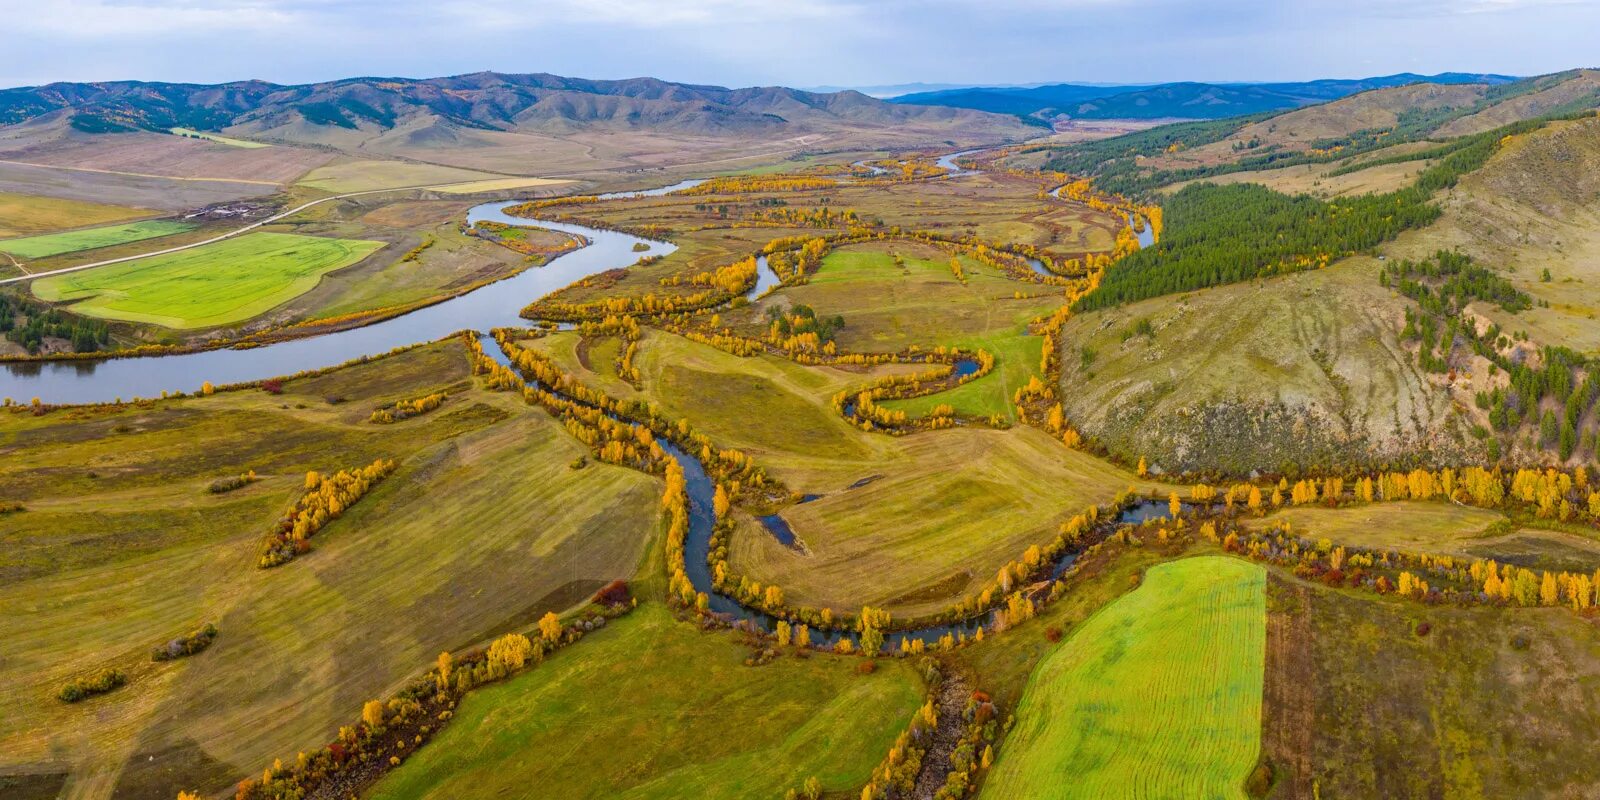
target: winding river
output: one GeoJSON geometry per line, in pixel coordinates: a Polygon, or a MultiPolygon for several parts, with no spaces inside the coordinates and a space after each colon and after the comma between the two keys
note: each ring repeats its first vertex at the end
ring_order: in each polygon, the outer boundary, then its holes
{"type": "MultiPolygon", "coordinates": [[[[517,275],[433,305],[379,323],[316,336],[247,349],[225,349],[183,354],[108,359],[43,362],[7,362],[0,366],[0,396],[24,403],[35,397],[52,404],[76,404],[158,397],[164,392],[195,392],[206,382],[221,385],[258,380],[337,365],[364,356],[380,355],[401,346],[434,340],[464,329],[484,330],[530,324],[518,314],[527,303],[591,274],[632,264],[642,255],[632,248],[642,242],[649,245],[648,255],[665,255],[677,249],[675,245],[569,223],[534,221],[504,214],[504,209],[523,201],[499,201],[479,205],[468,211],[467,222],[491,221],[556,230],[586,236],[592,244],[558,256],[544,266],[528,268],[517,275]]],[[[696,185],[702,181],[687,181],[653,190],[600,195],[603,199],[659,195],[696,185]]],[[[763,261],[756,291],[764,291],[777,281],[763,261]]]]}
{"type": "MultiPolygon", "coordinates": [[[[337,365],[360,357],[380,355],[398,347],[438,339],[464,329],[484,331],[497,327],[522,327],[530,323],[518,314],[528,303],[590,274],[630,265],[640,257],[635,244],[649,244],[649,255],[665,255],[677,249],[673,244],[585,226],[508,216],[503,209],[523,201],[488,202],[469,209],[467,222],[491,221],[556,230],[588,237],[591,243],[517,275],[399,317],[371,325],[249,349],[224,349],[185,354],[99,360],[5,363],[0,374],[0,396],[24,402],[36,396],[50,404],[80,404],[159,397],[163,392],[195,392],[207,381],[220,385],[258,380],[337,365]]],[[[661,439],[664,450],[684,468],[690,503],[690,524],[686,542],[687,573],[695,589],[708,595],[711,611],[770,631],[778,620],[715,591],[707,561],[714,524],[713,503],[714,485],[699,461],[661,439]]],[[[945,634],[971,636],[990,619],[987,615],[963,622],[892,633],[885,637],[886,648],[898,649],[902,640],[910,637],[934,646],[945,634]]],[[[1146,501],[1120,514],[1117,523],[1166,516],[1164,504],[1146,501]]],[[[757,298],[781,282],[762,257],[758,259],[758,280],[747,296],[757,298]]],[[[693,186],[701,181],[687,181],[653,190],[600,195],[603,199],[659,195],[693,186]]],[[[813,635],[828,646],[853,633],[818,631],[813,635]]],[[[507,359],[490,336],[484,336],[485,352],[505,364],[507,359]]],[[[1066,554],[1051,567],[1057,577],[1074,562],[1075,554],[1066,554]]],[[[939,163],[956,173],[965,172],[953,162],[968,151],[940,158],[939,163]]],[[[977,369],[976,361],[957,364],[958,376],[977,369]]]]}

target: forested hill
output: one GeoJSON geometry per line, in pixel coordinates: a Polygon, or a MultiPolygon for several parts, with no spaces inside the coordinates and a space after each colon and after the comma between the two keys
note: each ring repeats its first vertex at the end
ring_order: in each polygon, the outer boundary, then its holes
{"type": "Polygon", "coordinates": [[[729,88],[678,83],[651,78],[592,80],[551,75],[484,73],[425,79],[361,77],[306,85],[280,85],[255,80],[216,85],[141,82],[63,83],[0,90],[0,127],[65,116],[73,127],[86,132],[163,131],[178,126],[215,131],[237,126],[265,129],[286,125],[327,126],[350,129],[389,129],[428,117],[471,129],[561,132],[580,128],[645,129],[693,134],[756,134],[843,125],[982,124],[1021,130],[1016,121],[993,118],[980,111],[888,103],[853,91],[818,93],[780,87],[729,88]]]}
{"type": "Polygon", "coordinates": [[[1431,76],[1404,73],[1358,79],[1328,79],[1288,83],[1209,83],[1187,82],[1119,86],[1058,84],[1029,88],[973,88],[910,94],[893,99],[895,103],[947,106],[1043,118],[1060,115],[1083,119],[1214,119],[1293,108],[1336,99],[1369,90],[1421,83],[1498,85],[1516,80],[1510,76],[1491,74],[1444,73],[1431,76]]]}

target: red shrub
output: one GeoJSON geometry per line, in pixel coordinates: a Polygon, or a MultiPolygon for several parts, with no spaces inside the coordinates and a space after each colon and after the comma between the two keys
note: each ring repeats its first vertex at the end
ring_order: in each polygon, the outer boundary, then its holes
{"type": "Polygon", "coordinates": [[[1322,576],[1323,581],[1330,587],[1338,587],[1343,581],[1345,576],[1341,570],[1336,569],[1332,569],[1322,576]]]}
{"type": "Polygon", "coordinates": [[[1063,631],[1059,627],[1051,626],[1045,630],[1045,636],[1051,643],[1060,641],[1063,635],[1063,631]]]}
{"type": "Polygon", "coordinates": [[[869,659],[864,659],[859,662],[856,668],[858,673],[865,675],[873,673],[876,669],[876,661],[869,659]]]}
{"type": "Polygon", "coordinates": [[[593,598],[593,602],[604,605],[619,605],[628,602],[630,596],[628,584],[623,580],[614,580],[598,591],[593,598]]]}
{"type": "Polygon", "coordinates": [[[1418,624],[1415,629],[1415,635],[1419,637],[1426,637],[1431,631],[1431,623],[1425,621],[1418,624]]]}
{"type": "Polygon", "coordinates": [[[282,393],[282,380],[274,378],[262,381],[260,385],[262,390],[273,395],[278,395],[282,393]]]}

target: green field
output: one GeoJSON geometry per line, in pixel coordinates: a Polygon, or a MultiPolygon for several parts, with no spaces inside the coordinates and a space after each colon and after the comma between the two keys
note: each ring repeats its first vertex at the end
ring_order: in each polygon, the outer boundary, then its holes
{"type": "Polygon", "coordinates": [[[22,258],[35,259],[162,237],[193,230],[197,225],[171,220],[151,220],[61,233],[19,238],[0,241],[0,250],[22,258]]]}
{"type": "Polygon", "coordinates": [[[1244,797],[1243,782],[1256,764],[1260,746],[1265,636],[1265,569],[1247,562],[1221,557],[1197,557],[1162,564],[1148,569],[1142,586],[1094,615],[1038,667],[1023,696],[1014,725],[984,788],[984,797],[1099,798],[1105,797],[1206,798],[1244,797]]]}
{"type": "Polygon", "coordinates": [[[886,407],[923,415],[939,404],[951,404],[958,413],[1011,419],[1014,415],[1013,392],[1036,374],[1041,358],[1042,339],[1027,334],[1026,323],[1035,316],[1056,309],[1063,300],[1055,296],[1015,299],[1014,292],[1041,293],[1046,288],[1019,283],[969,258],[961,258],[967,283],[958,282],[949,265],[950,255],[921,245],[873,243],[848,247],[829,254],[817,274],[807,284],[783,289],[762,306],[777,302],[805,303],[816,308],[819,314],[843,316],[847,324],[838,337],[841,348],[853,351],[897,350],[914,345],[929,348],[939,345],[986,349],[998,358],[994,372],[953,390],[910,400],[884,402],[886,407]],[[891,253],[901,254],[905,269],[895,267],[891,253]]]}
{"type": "Polygon", "coordinates": [[[384,242],[314,237],[280,233],[256,232],[195,249],[41,279],[31,284],[35,295],[51,302],[72,302],[74,312],[102,318],[155,324],[178,329],[202,328],[237,323],[259,315],[314,288],[325,274],[358,262],[384,246],[384,242]]]}
{"type": "Polygon", "coordinates": [[[650,603],[513,680],[474,692],[460,705],[449,727],[374,789],[373,800],[536,796],[567,798],[777,798],[815,775],[826,791],[842,796],[863,784],[922,701],[922,686],[909,663],[886,661],[873,675],[858,674],[855,659],[783,657],[758,669],[742,665],[749,652],[727,633],[703,633],[673,618],[660,603],[650,603]]]}
{"type": "Polygon", "coordinates": [[[657,526],[660,482],[636,471],[596,463],[576,471],[567,466],[588,450],[555,421],[514,395],[473,389],[462,347],[453,340],[315,377],[285,382],[282,396],[249,390],[112,410],[0,415],[0,498],[23,502],[28,510],[0,516],[0,640],[6,643],[0,676],[0,772],[65,772],[70,796],[172,798],[181,787],[214,795],[279,759],[319,746],[359,715],[361,704],[423,670],[441,650],[459,650],[582,602],[607,581],[635,575],[657,526]],[[300,492],[307,469],[326,473],[380,457],[397,459],[398,470],[316,536],[312,551],[274,570],[256,568],[256,546],[273,521],[300,492]],[[100,698],[69,706],[54,699],[54,689],[71,677],[109,665],[126,671],[129,685],[100,698]],[[149,649],[208,620],[221,632],[207,651],[177,662],[152,663],[149,649]],[[440,390],[450,393],[442,408],[391,426],[366,421],[373,408],[440,390]],[[211,481],[254,469],[262,480],[222,495],[207,491],[211,481]]]}

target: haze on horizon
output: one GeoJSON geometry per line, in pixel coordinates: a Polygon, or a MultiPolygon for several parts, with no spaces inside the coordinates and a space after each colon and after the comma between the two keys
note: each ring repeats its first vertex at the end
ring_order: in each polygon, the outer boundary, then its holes
{"type": "Polygon", "coordinates": [[[1055,82],[1271,81],[1453,71],[1530,75],[1594,64],[1593,32],[1600,29],[1600,4],[1571,0],[1239,0],[993,0],[980,4],[947,0],[695,0],[543,0],[537,6],[477,0],[57,0],[46,3],[0,0],[11,44],[0,70],[0,86],[131,79],[209,83],[256,78],[288,84],[362,76],[430,77],[479,71],[542,72],[593,78],[652,77],[718,85],[858,86],[912,83],[1013,84],[1055,82]]]}

